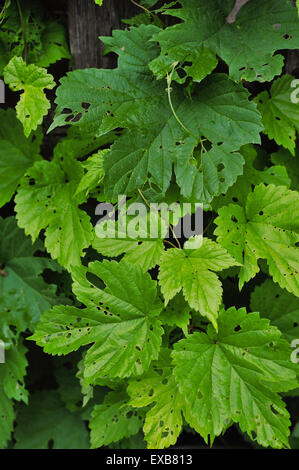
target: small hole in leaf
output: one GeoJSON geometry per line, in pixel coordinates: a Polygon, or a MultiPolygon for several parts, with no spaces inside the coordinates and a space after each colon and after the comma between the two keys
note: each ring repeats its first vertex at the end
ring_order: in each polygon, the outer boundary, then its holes
{"type": "Polygon", "coordinates": [[[77,114],[72,120],[72,122],[76,122],[80,121],[82,117],[82,113],[81,112],[77,114]]]}
{"type": "Polygon", "coordinates": [[[271,409],[272,413],[274,413],[276,416],[278,413],[278,411],[273,407],[275,406],[271,405],[271,409]]]}
{"type": "Polygon", "coordinates": [[[48,442],[47,448],[49,449],[53,449],[54,444],[54,440],[52,439],[51,438],[48,442]]]}

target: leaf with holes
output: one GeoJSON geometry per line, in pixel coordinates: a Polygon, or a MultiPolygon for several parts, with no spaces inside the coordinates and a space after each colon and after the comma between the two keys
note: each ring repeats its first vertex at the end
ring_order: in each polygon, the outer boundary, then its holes
{"type": "Polygon", "coordinates": [[[146,130],[132,129],[117,141],[112,147],[104,162],[106,177],[104,181],[105,193],[108,198],[116,198],[118,194],[129,194],[142,185],[150,173],[150,180],[165,192],[169,186],[174,165],[178,184],[184,197],[201,202],[210,202],[213,196],[224,191],[236,181],[238,175],[242,174],[244,161],[243,157],[237,152],[242,145],[251,141],[259,143],[262,128],[258,111],[248,100],[247,92],[223,75],[219,74],[208,78],[199,85],[190,100],[174,89],[172,93],[172,106],[188,132],[178,123],[166,100],[158,114],[155,109],[146,115],[151,119],[146,130]],[[201,142],[201,135],[205,137],[208,143],[201,142]],[[227,140],[227,126],[231,137],[227,140]]]}
{"type": "Polygon", "coordinates": [[[129,398],[125,391],[117,391],[108,393],[105,398],[103,404],[94,407],[89,425],[91,432],[91,447],[96,448],[116,442],[134,435],[137,434],[142,425],[143,421],[142,415],[135,410],[133,408],[129,403],[129,398]]]}
{"type": "Polygon", "coordinates": [[[299,296],[299,267],[298,254],[299,230],[298,219],[293,215],[299,212],[299,193],[289,190],[285,187],[271,185],[267,186],[260,184],[249,194],[245,205],[231,204],[222,208],[218,211],[219,215],[215,220],[217,226],[215,233],[218,242],[242,265],[239,277],[239,289],[258,273],[260,269],[257,262],[259,258],[266,259],[269,267],[269,272],[275,282],[295,295],[299,296]]]}
{"type": "Polygon", "coordinates": [[[130,264],[140,266],[144,272],[156,266],[159,262],[164,251],[163,239],[166,235],[168,230],[165,223],[158,213],[152,211],[151,213],[137,216],[136,223],[133,217],[127,216],[127,225],[123,226],[114,220],[110,220],[98,224],[95,229],[96,235],[92,245],[95,250],[105,256],[113,257],[117,257],[125,253],[124,259],[130,264]],[[157,228],[156,238],[148,239],[148,232],[152,226],[157,228]],[[136,232],[136,238],[130,238],[127,232],[130,227],[136,232]]]}
{"type": "Polygon", "coordinates": [[[166,367],[156,366],[160,369],[159,373],[153,369],[149,371],[146,375],[139,380],[131,380],[127,390],[130,397],[129,403],[132,407],[141,408],[152,407],[146,413],[143,429],[148,448],[153,449],[163,449],[175,444],[182,430],[183,423],[182,410],[184,402],[184,398],[180,393],[174,379],[171,367],[167,363],[166,367]]]}
{"type": "Polygon", "coordinates": [[[211,442],[233,422],[238,423],[242,431],[248,433],[250,437],[261,445],[276,448],[289,447],[288,439],[290,423],[289,416],[284,403],[278,393],[296,388],[297,382],[294,366],[290,361],[290,348],[287,342],[281,339],[281,334],[277,328],[271,327],[268,320],[260,318],[257,313],[246,313],[245,309],[237,310],[233,307],[226,311],[222,310],[218,317],[219,330],[218,335],[210,325],[206,333],[194,333],[176,344],[173,353],[175,379],[187,402],[185,417],[188,423],[207,440],[210,435],[211,442]]]}
{"type": "Polygon", "coordinates": [[[235,182],[238,175],[242,174],[243,158],[238,152],[241,146],[251,142],[259,143],[262,127],[259,114],[254,103],[248,100],[249,96],[246,90],[223,75],[214,75],[201,82],[191,97],[187,97],[182,87],[172,86],[171,105],[165,89],[165,84],[155,81],[148,67],[148,62],[157,55],[157,46],[148,40],[158,28],[143,25],[128,31],[115,31],[113,37],[103,40],[108,48],[119,55],[118,68],[114,70],[89,70],[72,72],[63,80],[57,91],[57,108],[55,120],[50,129],[66,124],[79,125],[99,135],[121,127],[130,129],[114,143],[104,160],[105,177],[104,182],[105,194],[108,199],[116,199],[119,194],[131,194],[141,187],[148,178],[164,192],[168,189],[172,175],[172,168],[174,164],[178,183],[184,197],[192,197],[201,202],[210,201],[215,194],[220,194],[235,182]],[[209,141],[207,145],[201,148],[202,152],[193,153],[199,144],[203,135],[209,141]],[[84,103],[89,103],[88,109],[83,108],[84,103]],[[183,126],[177,120],[182,120],[183,126]]]}
{"type": "Polygon", "coordinates": [[[271,160],[274,165],[284,166],[291,181],[290,189],[294,190],[299,191],[299,166],[298,164],[299,152],[297,149],[296,154],[294,159],[291,155],[286,149],[280,148],[278,152],[271,154],[271,160]]]}
{"type": "Polygon", "coordinates": [[[235,184],[217,198],[214,199],[212,205],[214,210],[217,210],[221,207],[235,202],[241,205],[245,205],[247,198],[253,187],[261,183],[279,185],[290,186],[290,180],[286,168],[277,161],[277,165],[266,168],[263,170],[259,170],[255,168],[255,162],[258,161],[258,157],[257,152],[253,146],[249,145],[243,147],[240,152],[245,159],[245,162],[243,174],[239,176],[235,184]]]}
{"type": "Polygon", "coordinates": [[[38,321],[42,313],[56,303],[61,302],[61,299],[55,295],[56,291],[56,286],[47,284],[40,274],[47,269],[54,269],[50,259],[35,256],[38,246],[32,246],[30,239],[25,237],[23,231],[18,228],[14,217],[10,217],[5,219],[0,218],[0,263],[1,267],[0,282],[0,303],[1,313],[0,322],[2,337],[6,341],[10,342],[13,336],[10,326],[16,328],[18,334],[27,330],[27,328],[33,330],[38,321]]]}
{"type": "Polygon", "coordinates": [[[56,390],[43,390],[32,394],[29,401],[29,406],[23,407],[19,410],[18,419],[15,434],[16,443],[14,449],[89,449],[89,443],[88,433],[86,429],[85,424],[78,414],[73,414],[65,408],[56,390]],[[28,432],[28,423],[30,423],[30,432],[28,432]]]}
{"type": "Polygon", "coordinates": [[[24,135],[23,129],[16,117],[15,113],[11,108],[6,111],[0,109],[0,118],[1,122],[0,133],[0,207],[10,201],[21,179],[29,168],[38,160],[41,158],[39,154],[40,148],[40,134],[34,136],[34,139],[27,139],[24,135]]]}
{"type": "Polygon", "coordinates": [[[21,9],[22,17],[22,23],[20,20],[20,12],[17,1],[5,0],[4,9],[1,5],[0,20],[1,24],[0,37],[1,48],[0,67],[0,75],[3,76],[3,69],[13,56],[26,57],[27,64],[34,64],[41,67],[47,67],[52,64],[61,59],[70,59],[67,36],[64,26],[60,22],[56,11],[53,17],[49,9],[41,2],[22,1],[21,9]]]}
{"type": "Polygon", "coordinates": [[[48,74],[46,70],[33,65],[27,65],[21,57],[14,57],[4,69],[4,79],[13,91],[24,91],[16,107],[16,113],[18,118],[23,125],[25,137],[28,137],[33,130],[36,130],[38,125],[42,123],[43,118],[47,113],[50,107],[50,104],[44,92],[45,89],[53,89],[55,85],[52,75],[48,74]]]}
{"type": "Polygon", "coordinates": [[[145,272],[154,267],[158,264],[164,251],[164,246],[162,241],[158,239],[156,240],[146,240],[142,241],[130,240],[121,240],[105,238],[94,238],[93,247],[100,253],[105,256],[109,256],[110,258],[117,257],[122,254],[125,253],[124,259],[131,264],[140,266],[144,272],[145,272]]]}
{"type": "MultiPolygon", "coordinates": [[[[80,127],[72,126],[67,131],[67,135],[55,145],[53,153],[53,158],[57,163],[62,158],[68,158],[81,159],[97,152],[101,147],[110,145],[115,140],[116,136],[115,132],[108,133],[102,136],[96,137],[91,133],[90,134],[80,127]]],[[[84,105],[89,106],[86,102],[84,105]]]]}
{"type": "Polygon", "coordinates": [[[82,193],[76,194],[77,187],[83,176],[83,169],[80,163],[70,158],[66,158],[61,161],[47,161],[37,162],[27,173],[21,182],[21,186],[15,199],[18,225],[25,229],[25,233],[31,236],[34,242],[38,236],[41,230],[45,229],[45,246],[53,258],[58,260],[60,264],[68,269],[72,266],[78,266],[84,249],[88,247],[93,239],[92,227],[88,215],[82,210],[78,206],[86,201],[86,196],[82,193]]]}
{"type": "MultiPolygon", "coordinates": [[[[0,363],[0,399],[0,414],[1,418],[0,423],[0,448],[4,448],[10,439],[13,428],[13,423],[15,418],[14,411],[14,404],[12,400],[28,402],[28,394],[24,384],[24,377],[26,373],[27,363],[26,354],[27,350],[21,342],[17,345],[12,345],[9,350],[5,351],[5,363],[0,363]]],[[[3,338],[1,333],[0,338],[3,338]]]]}
{"type": "Polygon", "coordinates": [[[162,30],[153,36],[153,40],[158,42],[162,49],[161,56],[150,65],[155,74],[160,76],[166,73],[167,63],[169,72],[175,62],[179,62],[183,64],[194,51],[204,47],[220,57],[229,67],[229,74],[234,80],[259,81],[271,81],[276,75],[280,75],[284,60],[281,54],[273,54],[280,49],[299,49],[299,21],[295,10],[289,0],[268,0],[261,2],[257,0],[251,0],[241,8],[234,23],[230,24],[225,20],[233,8],[233,1],[214,0],[207,2],[203,0],[181,0],[182,8],[166,9],[165,13],[181,20],[179,23],[162,30]]]}
{"type": "Polygon", "coordinates": [[[284,76],[276,80],[271,87],[270,93],[264,91],[255,98],[255,101],[262,116],[262,121],[265,129],[264,131],[270,139],[274,139],[278,145],[282,145],[294,155],[295,155],[295,149],[297,133],[299,130],[298,104],[294,103],[291,98],[292,89],[291,85],[294,79],[295,78],[289,75],[284,75],[284,76]]]}
{"type": "Polygon", "coordinates": [[[280,288],[279,286],[269,279],[267,279],[262,285],[257,286],[251,296],[251,301],[250,303],[252,310],[260,312],[261,316],[269,319],[272,325],[277,327],[281,331],[284,338],[291,343],[292,340],[299,338],[299,298],[280,288]]]}
{"type": "Polygon", "coordinates": [[[50,21],[45,24],[45,28],[42,34],[41,38],[43,50],[39,57],[35,63],[40,67],[47,67],[51,64],[53,64],[59,60],[64,59],[71,59],[71,57],[68,46],[68,42],[65,29],[63,25],[57,22],[57,21],[50,21]]]}
{"type": "Polygon", "coordinates": [[[189,47],[186,48],[184,44],[181,44],[171,50],[171,54],[168,53],[160,56],[152,61],[150,68],[154,74],[158,79],[162,79],[170,73],[173,81],[181,84],[185,83],[189,76],[192,78],[193,82],[200,82],[215,69],[218,63],[218,60],[214,52],[205,46],[201,46],[191,51],[189,47]]]}
{"type": "Polygon", "coordinates": [[[13,402],[9,399],[1,387],[0,394],[0,413],[1,417],[0,424],[0,450],[6,447],[9,440],[10,440],[12,431],[13,431],[14,425],[13,425],[15,417],[14,410],[13,402]]]}
{"type": "Polygon", "coordinates": [[[88,269],[83,267],[74,269],[73,274],[74,282],[73,291],[77,297],[87,308],[82,310],[72,307],[55,307],[44,314],[34,334],[31,338],[44,348],[45,352],[53,354],[65,354],[77,350],[80,346],[94,343],[85,356],[85,366],[84,375],[87,383],[95,383],[98,378],[107,376],[124,378],[133,375],[140,375],[148,369],[152,360],[157,359],[160,348],[163,330],[158,317],[163,305],[157,296],[156,284],[148,274],[143,274],[141,268],[132,266],[125,262],[104,261],[90,263],[88,269]],[[106,288],[102,289],[104,283],[106,288]]]}
{"type": "Polygon", "coordinates": [[[88,132],[94,132],[94,136],[121,127],[126,127],[133,122],[139,126],[144,122],[148,121],[147,115],[151,109],[159,104],[165,95],[165,89],[161,88],[160,84],[154,82],[147,63],[156,56],[158,52],[156,46],[148,41],[154,33],[158,31],[157,27],[150,25],[143,25],[138,28],[133,28],[129,31],[113,31],[113,36],[101,38],[107,48],[111,51],[117,53],[119,57],[117,70],[94,69],[78,70],[69,73],[61,80],[56,99],[57,106],[55,119],[49,130],[68,124],[84,127],[88,132]],[[137,83],[141,83],[139,87],[135,87],[137,83]]]}
{"type": "Polygon", "coordinates": [[[159,318],[162,323],[163,324],[174,327],[176,326],[182,329],[185,335],[187,335],[189,322],[190,324],[191,314],[190,307],[181,294],[179,294],[174,297],[162,311],[159,318]]]}

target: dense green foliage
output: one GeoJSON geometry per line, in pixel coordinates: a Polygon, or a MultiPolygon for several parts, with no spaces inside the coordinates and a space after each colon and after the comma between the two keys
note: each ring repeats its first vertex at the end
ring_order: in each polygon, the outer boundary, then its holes
{"type": "Polygon", "coordinates": [[[298,446],[298,367],[292,343],[299,338],[299,153],[297,145],[299,126],[299,82],[284,70],[287,50],[299,49],[299,20],[297,10],[290,0],[249,0],[230,25],[226,20],[234,5],[234,0],[141,1],[140,15],[126,20],[126,28],[101,38],[108,52],[118,55],[118,63],[115,69],[90,69],[67,72],[56,89],[55,115],[47,128],[56,78],[46,68],[62,59],[70,59],[64,25],[48,15],[40,2],[6,0],[0,13],[0,72],[17,105],[0,109],[0,203],[4,216],[0,221],[0,338],[5,344],[5,363],[0,365],[0,448],[95,448],[103,446],[122,448],[166,448],[175,444],[182,432],[195,432],[210,446],[233,425],[255,447],[285,448],[298,446]],[[170,233],[161,214],[147,215],[144,224],[156,217],[161,227],[161,239],[98,238],[95,228],[95,206],[102,201],[116,205],[122,193],[133,203],[194,202],[204,205],[204,236],[181,239],[171,234],[181,214],[173,214],[170,233]],[[51,369],[46,387],[40,385],[44,373],[33,365],[39,361],[51,369]],[[52,150],[49,156],[49,135],[61,128],[52,150]]]}

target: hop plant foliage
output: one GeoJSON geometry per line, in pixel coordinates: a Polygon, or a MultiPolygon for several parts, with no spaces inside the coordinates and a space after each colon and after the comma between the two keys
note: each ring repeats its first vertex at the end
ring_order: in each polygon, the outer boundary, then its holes
{"type": "Polygon", "coordinates": [[[55,84],[51,75],[46,73],[45,69],[40,68],[32,64],[32,65],[27,66],[21,57],[14,57],[4,69],[4,77],[5,81],[13,91],[24,91],[16,107],[16,113],[24,128],[24,133],[27,138],[30,135],[31,131],[36,130],[37,126],[42,123],[43,118],[50,107],[49,102],[44,93],[44,89],[50,89],[54,88],[55,84]]]}
{"type": "MultiPolygon", "coordinates": [[[[174,445],[191,431],[202,445],[219,445],[219,438],[233,425],[248,445],[279,449],[298,446],[299,417],[292,400],[298,400],[298,362],[294,346],[299,337],[299,235],[298,108],[295,72],[284,73],[289,50],[299,49],[299,19],[297,9],[289,0],[247,0],[232,23],[227,20],[234,7],[234,0],[139,1],[143,12],[125,20],[126,27],[100,39],[117,60],[116,68],[72,70],[67,63],[63,78],[49,65],[70,57],[62,23],[46,16],[42,2],[24,1],[20,8],[14,0],[5,2],[0,14],[0,70],[9,89],[13,104],[0,110],[0,207],[4,209],[0,222],[0,346],[5,346],[5,362],[0,364],[0,448],[39,448],[136,448],[163,449],[174,445]],[[174,211],[166,218],[161,205],[177,203],[193,203],[203,211],[203,233],[179,236],[175,228],[182,218],[196,218],[196,209],[174,211]],[[129,236],[121,223],[123,212],[132,203],[143,203],[144,214],[129,213],[128,223],[135,228],[136,239],[129,236]],[[149,238],[149,226],[154,222],[160,227],[159,236],[149,238]],[[119,201],[119,195],[127,196],[124,209],[119,201]],[[152,212],[148,209],[153,202],[159,206],[152,212]],[[102,214],[102,202],[109,204],[102,214]]],[[[95,1],[102,11],[110,8],[109,2],[95,1]]]]}
{"type": "Polygon", "coordinates": [[[52,64],[61,59],[69,59],[70,55],[64,26],[48,13],[42,2],[35,0],[23,0],[20,3],[21,10],[20,11],[16,0],[6,0],[3,9],[0,14],[0,21],[1,25],[0,38],[1,51],[0,62],[0,74],[2,74],[3,69],[12,58],[16,56],[25,56],[29,64],[35,64],[40,67],[47,67],[52,64]]]}

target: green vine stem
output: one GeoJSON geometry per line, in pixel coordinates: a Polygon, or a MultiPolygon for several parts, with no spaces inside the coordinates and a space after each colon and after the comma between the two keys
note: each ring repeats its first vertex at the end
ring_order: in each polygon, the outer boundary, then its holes
{"type": "Polygon", "coordinates": [[[27,41],[26,36],[25,25],[22,11],[19,0],[16,0],[17,5],[20,19],[22,30],[23,39],[24,43],[24,60],[26,64],[27,62],[27,41]]]}
{"type": "Polygon", "coordinates": [[[171,86],[173,74],[175,70],[175,68],[178,64],[178,62],[174,62],[172,68],[171,72],[167,75],[166,80],[167,78],[167,92],[169,104],[172,112],[175,118],[181,127],[197,141],[198,141],[198,139],[182,122],[176,113],[176,112],[173,105],[171,95],[172,90],[171,86]]]}
{"type": "MultiPolygon", "coordinates": [[[[175,239],[179,249],[182,249],[181,245],[177,237],[176,236],[174,231],[170,223],[169,226],[169,227],[175,239]]],[[[145,197],[141,190],[138,187],[138,191],[140,195],[148,207],[151,208],[150,204],[145,197]]],[[[173,248],[177,248],[170,242],[171,241],[165,240],[165,242],[169,243],[173,248]]],[[[157,211],[158,215],[160,214],[157,211]]]]}
{"type": "Polygon", "coordinates": [[[155,16],[152,12],[142,5],[141,5],[134,0],[131,0],[131,4],[132,3],[136,6],[140,8],[145,11],[148,15],[153,17],[154,19],[155,17],[155,16]]]}

